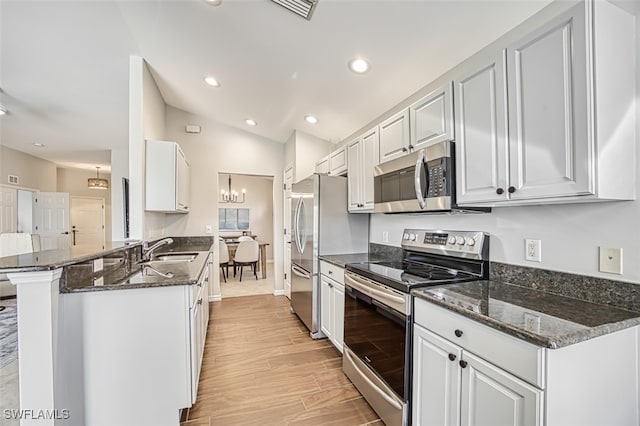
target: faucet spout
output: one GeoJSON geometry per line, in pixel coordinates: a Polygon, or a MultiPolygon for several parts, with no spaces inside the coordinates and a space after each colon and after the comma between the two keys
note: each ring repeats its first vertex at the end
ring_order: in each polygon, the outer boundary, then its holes
{"type": "Polygon", "coordinates": [[[160,247],[164,245],[170,244],[174,243],[172,238],[165,238],[158,241],[149,248],[147,240],[143,243],[142,252],[142,258],[147,261],[151,259],[152,253],[160,247]]]}

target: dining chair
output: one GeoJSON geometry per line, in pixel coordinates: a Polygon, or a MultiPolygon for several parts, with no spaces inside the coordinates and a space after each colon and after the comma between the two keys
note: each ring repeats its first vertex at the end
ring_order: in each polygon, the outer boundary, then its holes
{"type": "Polygon", "coordinates": [[[245,240],[240,242],[236,250],[233,261],[234,267],[234,277],[236,274],[236,267],[240,267],[240,281],[242,281],[242,274],[244,266],[252,266],[254,275],[258,280],[257,273],[257,264],[259,257],[259,246],[257,241],[251,239],[249,240],[245,240]]]}
{"type": "Polygon", "coordinates": [[[238,237],[238,239],[239,242],[246,241],[253,241],[254,239],[252,237],[248,236],[242,236],[238,237]]]}
{"type": "Polygon", "coordinates": [[[224,282],[227,282],[228,271],[229,267],[229,250],[227,245],[225,241],[221,240],[219,243],[219,265],[223,275],[224,282]],[[226,273],[225,271],[226,268],[226,273]]]}

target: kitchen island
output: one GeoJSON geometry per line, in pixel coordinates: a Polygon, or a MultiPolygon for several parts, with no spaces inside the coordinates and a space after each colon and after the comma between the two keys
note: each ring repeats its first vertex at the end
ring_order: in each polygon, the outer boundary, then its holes
{"type": "Polygon", "coordinates": [[[51,419],[23,419],[21,424],[52,424],[78,425],[107,424],[130,425],[178,425],[181,409],[191,406],[195,398],[208,317],[208,281],[211,259],[209,251],[213,240],[209,237],[193,238],[178,237],[148,260],[142,257],[143,243],[117,244],[97,253],[79,253],[72,250],[54,250],[0,259],[0,269],[17,287],[21,409],[34,411],[51,410],[51,419]]]}

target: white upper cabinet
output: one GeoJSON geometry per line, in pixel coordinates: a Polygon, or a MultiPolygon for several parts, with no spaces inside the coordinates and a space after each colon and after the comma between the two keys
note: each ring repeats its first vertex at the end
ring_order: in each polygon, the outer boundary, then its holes
{"type": "Polygon", "coordinates": [[[342,147],[332,152],[329,156],[329,174],[333,176],[338,176],[343,175],[347,173],[348,166],[347,161],[347,150],[346,146],[342,146],[342,147]]]}
{"type": "Polygon", "coordinates": [[[634,85],[633,17],[610,3],[603,2],[581,2],[556,14],[553,18],[530,20],[505,37],[502,52],[490,55],[486,52],[477,55],[468,71],[455,79],[457,183],[457,200],[460,205],[491,206],[600,200],[635,199],[635,119],[626,112],[634,106],[633,91],[627,90],[634,85]]]}
{"type": "Polygon", "coordinates": [[[452,82],[448,83],[430,93],[409,107],[410,119],[410,149],[418,149],[426,147],[433,144],[454,139],[453,104],[452,95],[453,97],[452,82]]]}
{"type": "Polygon", "coordinates": [[[406,109],[380,123],[379,128],[379,162],[382,163],[402,156],[409,153],[411,142],[410,138],[409,115],[409,109],[406,109]]]}
{"type": "Polygon", "coordinates": [[[325,156],[327,157],[324,157],[315,164],[315,172],[318,173],[324,174],[328,174],[330,169],[329,166],[329,156],[325,156]]]}
{"type": "Polygon", "coordinates": [[[374,167],[378,164],[379,140],[378,127],[375,127],[360,137],[346,145],[348,166],[348,210],[351,212],[361,212],[365,213],[372,212],[374,208],[374,167]]]}
{"type": "Polygon", "coordinates": [[[146,210],[170,213],[188,213],[190,202],[190,167],[182,151],[176,142],[166,141],[147,140],[146,145],[146,210]]]}

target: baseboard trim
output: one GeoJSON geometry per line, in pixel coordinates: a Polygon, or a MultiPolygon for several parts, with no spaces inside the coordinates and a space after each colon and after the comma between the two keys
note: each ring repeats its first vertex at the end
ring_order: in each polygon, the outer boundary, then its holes
{"type": "Polygon", "coordinates": [[[209,302],[214,302],[221,301],[222,299],[221,293],[217,295],[210,295],[209,298],[209,302]]]}
{"type": "Polygon", "coordinates": [[[274,296],[282,296],[286,293],[284,293],[284,289],[275,289],[273,293],[274,296]]]}

